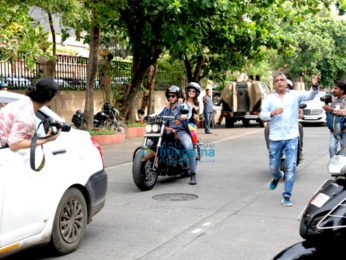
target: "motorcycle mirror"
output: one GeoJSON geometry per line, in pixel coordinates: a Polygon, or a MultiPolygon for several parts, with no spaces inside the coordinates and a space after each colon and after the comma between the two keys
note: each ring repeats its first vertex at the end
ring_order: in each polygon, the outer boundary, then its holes
{"type": "Polygon", "coordinates": [[[306,108],[307,106],[308,105],[304,103],[300,103],[302,104],[299,104],[299,108],[302,109],[306,108]]]}
{"type": "Polygon", "coordinates": [[[346,177],[346,166],[343,166],[343,167],[340,172],[340,174],[345,175],[346,177]]]}
{"type": "Polygon", "coordinates": [[[143,109],[140,109],[137,111],[139,115],[144,115],[144,113],[145,113],[143,109]]]}
{"type": "Polygon", "coordinates": [[[342,148],[344,147],[344,144],[341,137],[342,133],[341,129],[340,124],[336,124],[333,131],[333,134],[336,139],[339,140],[342,148]]]}
{"type": "Polygon", "coordinates": [[[181,111],[181,114],[188,114],[189,110],[187,109],[181,109],[180,113],[181,111]]]}

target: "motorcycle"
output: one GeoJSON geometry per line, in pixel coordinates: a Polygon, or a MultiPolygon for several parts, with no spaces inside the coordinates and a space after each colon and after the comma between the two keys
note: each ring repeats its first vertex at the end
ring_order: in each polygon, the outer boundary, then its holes
{"type": "MultiPolygon", "coordinates": [[[[103,110],[94,115],[93,124],[94,124],[94,128],[105,128],[108,130],[114,131],[115,130],[121,133],[125,133],[126,137],[128,133],[128,128],[125,122],[120,121],[116,120],[119,115],[119,111],[113,106],[112,106],[110,102],[105,102],[103,106],[103,110]]],[[[72,122],[75,126],[75,127],[79,129],[84,119],[84,114],[81,110],[77,110],[75,114],[74,114],[72,118],[72,122]]]]}
{"type": "MultiPolygon", "coordinates": [[[[263,124],[265,125],[264,134],[267,147],[268,151],[269,149],[269,124],[270,123],[266,122],[263,124]]],[[[297,163],[296,166],[298,166],[302,160],[302,146],[301,148],[302,142],[299,140],[298,143],[297,159],[297,163]]],[[[285,165],[285,154],[283,153],[281,157],[280,164],[280,170],[285,173],[286,168],[285,165]]],[[[298,108],[303,109],[308,105],[304,104],[300,104],[298,108]]],[[[302,133],[301,133],[303,136],[303,126],[299,123],[298,127],[300,128],[299,131],[301,130],[302,133]]],[[[302,138],[303,137],[299,136],[299,139],[302,138]]]]}
{"type": "Polygon", "coordinates": [[[341,149],[336,155],[331,158],[328,164],[328,169],[331,174],[331,178],[328,178],[315,193],[312,198],[299,216],[300,224],[300,236],[306,240],[294,245],[280,252],[274,259],[337,259],[332,257],[343,255],[342,249],[346,240],[346,145],[342,143],[340,126],[336,125],[334,132],[334,136],[341,142],[341,149]]]}
{"type": "MultiPolygon", "coordinates": [[[[133,164],[132,171],[134,183],[140,190],[145,191],[152,189],[155,185],[159,176],[188,176],[189,171],[187,158],[183,155],[187,153],[177,137],[177,134],[175,130],[169,126],[166,120],[173,119],[177,124],[180,119],[180,116],[146,116],[143,121],[147,123],[145,128],[146,132],[144,139],[143,145],[135,150],[133,156],[133,164]]],[[[197,154],[196,164],[200,154],[200,142],[197,145],[197,154]]],[[[182,109],[181,114],[187,114],[189,110],[182,109]]],[[[140,110],[138,114],[143,114],[140,110]]]]}

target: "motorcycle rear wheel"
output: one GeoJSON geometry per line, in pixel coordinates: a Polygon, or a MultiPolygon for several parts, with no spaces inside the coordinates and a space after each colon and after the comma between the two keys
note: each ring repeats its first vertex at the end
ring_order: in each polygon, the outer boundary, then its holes
{"type": "Polygon", "coordinates": [[[140,190],[144,191],[151,190],[155,185],[157,181],[158,177],[158,176],[157,172],[153,171],[149,171],[153,165],[154,157],[145,161],[142,161],[142,154],[141,150],[138,150],[135,155],[133,162],[132,172],[133,176],[133,179],[136,185],[140,190]]]}

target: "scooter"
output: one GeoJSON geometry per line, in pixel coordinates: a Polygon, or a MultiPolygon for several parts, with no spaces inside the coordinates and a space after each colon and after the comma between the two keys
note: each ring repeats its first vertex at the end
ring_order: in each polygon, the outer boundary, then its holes
{"type": "MultiPolygon", "coordinates": [[[[331,178],[328,178],[315,193],[307,205],[299,216],[300,224],[300,235],[306,240],[290,247],[279,253],[274,259],[336,259],[332,257],[343,255],[344,243],[346,240],[346,147],[342,142],[340,125],[335,125],[334,136],[340,141],[342,148],[336,155],[331,158],[328,165],[328,169],[331,174],[331,178]]],[[[345,259],[343,257],[337,259],[345,259]]]]}
{"type": "MultiPolygon", "coordinates": [[[[134,183],[140,190],[145,191],[152,189],[155,185],[159,176],[188,176],[188,162],[186,157],[186,153],[193,152],[194,154],[194,150],[186,151],[177,137],[176,131],[168,125],[168,120],[173,119],[177,124],[180,119],[180,116],[155,116],[146,116],[143,121],[147,123],[145,128],[146,132],[144,139],[143,145],[135,150],[133,156],[133,163],[132,172],[134,183]]],[[[200,145],[197,143],[197,158],[200,158],[200,145]]],[[[189,110],[182,109],[181,114],[187,114],[189,110]]],[[[138,111],[140,115],[143,112],[138,111]]]]}
{"type": "MultiPolygon", "coordinates": [[[[105,102],[103,106],[103,110],[94,115],[93,123],[95,128],[105,128],[109,130],[115,130],[121,133],[125,133],[126,137],[128,133],[128,128],[125,122],[120,121],[116,120],[119,115],[119,111],[113,106],[112,106],[110,102],[105,102]]],[[[81,110],[77,110],[73,116],[72,118],[72,122],[75,126],[75,127],[79,129],[84,119],[84,114],[81,110]]]]}

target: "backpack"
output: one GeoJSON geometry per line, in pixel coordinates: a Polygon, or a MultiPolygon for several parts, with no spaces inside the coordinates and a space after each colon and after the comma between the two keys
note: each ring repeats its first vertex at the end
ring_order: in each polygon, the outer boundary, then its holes
{"type": "MultiPolygon", "coordinates": [[[[336,115],[329,111],[328,110],[327,117],[327,125],[330,130],[330,131],[334,131],[335,126],[336,124],[340,124],[341,131],[343,131],[345,127],[344,126],[344,116],[342,116],[336,115]]],[[[336,101],[332,102],[331,107],[334,109],[343,109],[345,106],[345,100],[343,99],[337,99],[336,101]]]]}
{"type": "Polygon", "coordinates": [[[336,115],[329,111],[328,110],[327,119],[327,125],[330,130],[330,131],[334,131],[335,126],[336,124],[340,124],[341,131],[343,131],[345,127],[344,126],[344,116],[342,116],[336,115]]]}

